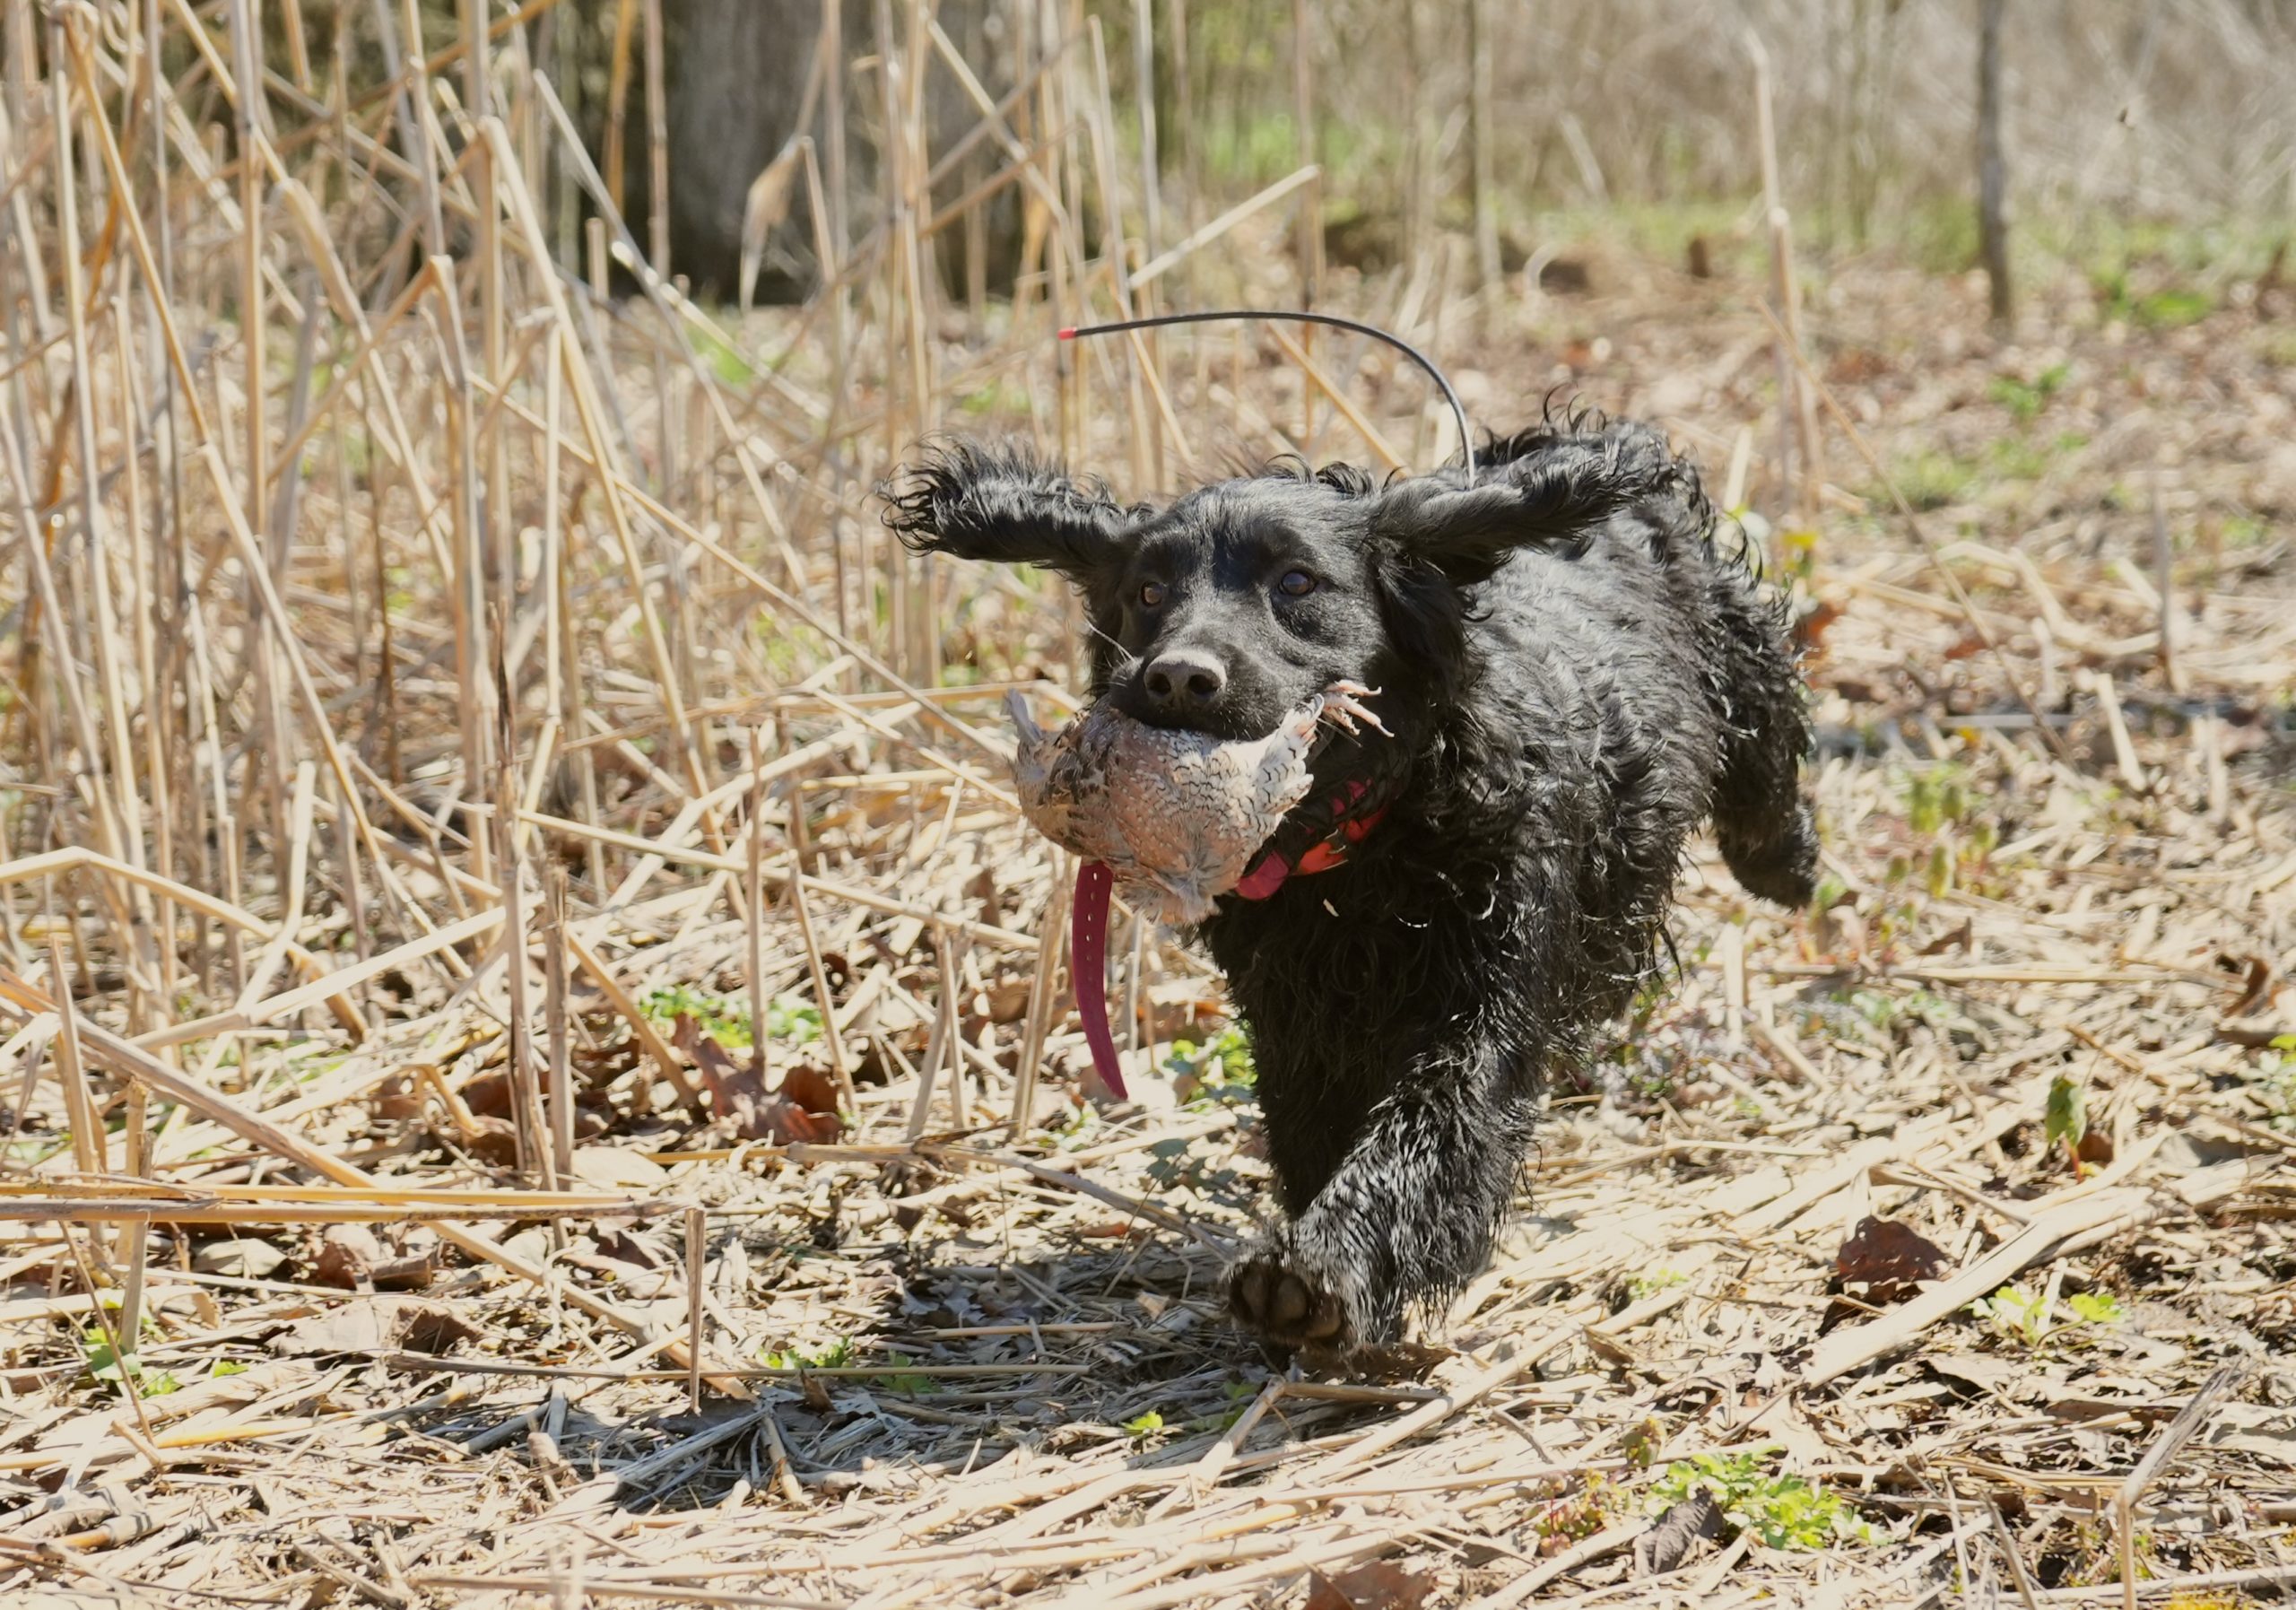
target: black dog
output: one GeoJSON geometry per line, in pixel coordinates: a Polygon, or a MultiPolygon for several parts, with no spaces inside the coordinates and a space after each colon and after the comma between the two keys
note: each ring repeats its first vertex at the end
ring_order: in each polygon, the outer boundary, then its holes
{"type": "Polygon", "coordinates": [[[1586,1053],[1591,1030],[1623,1009],[1649,974],[1687,836],[1710,817],[1730,869],[1749,892],[1790,906],[1810,899],[1817,840],[1796,778],[1810,734],[1782,609],[1744,560],[1716,550],[1714,514],[1692,470],[1650,430],[1578,416],[1490,444],[1470,485],[1456,472],[1378,484],[1359,469],[1274,469],[1196,490],[1166,507],[1128,506],[1016,448],[947,444],[887,492],[889,525],[916,551],[1049,567],[1081,588],[1093,629],[1092,689],[1144,722],[1255,738],[1335,680],[1363,683],[1391,735],[1335,736],[1315,758],[1315,789],[1284,822],[1265,860],[1201,928],[1252,1036],[1269,1150],[1288,1226],[1234,1274],[1231,1297],[1240,1316],[1277,1344],[1344,1347],[1396,1340],[1409,1310],[1435,1310],[1482,1266],[1518,1180],[1542,1075],[1586,1053]]]}

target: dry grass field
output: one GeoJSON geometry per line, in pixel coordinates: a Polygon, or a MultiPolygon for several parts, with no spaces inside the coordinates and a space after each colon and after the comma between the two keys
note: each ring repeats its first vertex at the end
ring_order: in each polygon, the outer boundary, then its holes
{"type": "MultiPolygon", "coordinates": [[[[361,81],[300,32],[265,66],[215,6],[8,6],[0,289],[0,1602],[12,1606],[1508,1606],[2248,1604],[2296,1581],[2296,307],[2283,278],[2163,243],[2103,275],[2057,261],[1991,333],[1981,285],[1871,255],[1805,267],[1796,342],[1770,322],[1762,235],[1726,228],[1704,278],[1617,230],[1565,242],[1568,265],[1476,292],[1471,246],[1447,236],[1392,274],[1330,269],[1325,300],[1435,351],[1483,422],[1508,428],[1557,396],[1665,424],[1796,597],[1817,721],[1825,888],[1807,914],[1753,907],[1703,849],[1685,874],[1674,959],[1590,1070],[1558,1079],[1500,1256],[1421,1346],[1325,1378],[1274,1366],[1223,1315],[1222,1267],[1262,1211],[1249,1051],[1203,960],[1134,923],[1110,970],[1134,1100],[1094,1103],[1063,963],[1068,873],[1013,806],[1002,694],[1074,702],[1074,614],[1047,578],[927,569],[888,544],[870,489],[929,431],[1022,432],[1144,494],[1271,452],[1424,468],[1457,445],[1419,376],[1379,344],[1271,323],[1061,346],[1055,327],[1137,308],[1295,302],[1289,181],[1147,254],[1094,37],[1079,39],[985,123],[1034,250],[1012,304],[944,293],[935,243],[989,198],[936,190],[914,76],[958,58],[921,26],[886,58],[892,205],[824,246],[835,283],[801,308],[704,307],[645,269],[643,218],[563,231],[545,174],[583,170],[517,28],[361,81]]],[[[810,149],[781,174],[804,217],[810,149]]]]}

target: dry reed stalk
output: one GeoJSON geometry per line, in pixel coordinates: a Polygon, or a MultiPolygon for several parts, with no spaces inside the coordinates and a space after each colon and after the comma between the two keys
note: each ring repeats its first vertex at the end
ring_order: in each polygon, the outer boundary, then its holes
{"type": "Polygon", "coordinates": [[[1491,33],[1489,0],[1468,0],[1465,44],[1467,57],[1472,219],[1479,288],[1487,300],[1500,282],[1501,264],[1494,177],[1493,45],[1491,33]]]}
{"type": "Polygon", "coordinates": [[[48,949],[51,1001],[44,1003],[42,1008],[55,1013],[58,1026],[52,1045],[52,1066],[70,1121],[70,1139],[75,1167],[85,1175],[109,1172],[102,1127],[88,1083],[83,1059],[79,1016],[66,974],[62,941],[51,933],[48,949]]]}
{"type": "MultiPolygon", "coordinates": [[[[66,20],[60,11],[49,17],[50,109],[59,251],[64,270],[65,327],[74,380],[68,389],[80,476],[82,534],[90,568],[100,579],[105,547],[98,491],[94,387],[97,377],[91,359],[86,315],[88,290],[80,238],[74,152],[71,81],[65,67],[66,20]]],[[[100,847],[113,859],[126,859],[115,788],[132,789],[132,779],[109,779],[98,727],[73,674],[61,676],[69,694],[84,770],[83,789],[100,847]]],[[[55,528],[26,518],[20,525],[49,626],[66,645],[85,628],[85,614],[65,612],[49,570],[55,528]]],[[[134,916],[109,879],[99,883],[126,964],[139,968],[143,949],[134,916]]],[[[28,509],[34,500],[31,485],[18,474],[19,504],[28,509]]],[[[117,694],[116,666],[103,683],[117,694]]],[[[76,648],[74,656],[84,664],[91,656],[76,648]]],[[[64,465],[59,452],[53,471],[59,475],[64,465]]],[[[0,417],[0,429],[13,432],[13,425],[0,417]]],[[[58,488],[43,501],[55,502],[61,494],[58,488]]],[[[12,441],[12,467],[19,449],[12,441]]],[[[97,635],[108,640],[99,622],[97,635]]]]}
{"type": "Polygon", "coordinates": [[[548,1110],[554,1171],[561,1188],[566,1188],[573,1178],[576,1141],[576,1095],[570,1062],[566,944],[568,881],[563,866],[552,866],[548,871],[544,908],[545,1018],[548,1040],[548,1110]]]}
{"type": "Polygon", "coordinates": [[[1156,114],[1154,0],[1135,0],[1133,20],[1135,56],[1134,91],[1138,111],[1143,213],[1143,243],[1146,255],[1152,258],[1161,251],[1163,211],[1156,114]]]}
{"type": "Polygon", "coordinates": [[[803,871],[806,857],[806,827],[801,792],[795,778],[789,794],[787,839],[789,861],[788,901],[797,927],[822,1024],[824,1047],[842,1111],[857,1115],[861,1110],[830,983],[825,954],[816,932],[806,888],[807,880],[803,871]]]}
{"type": "MultiPolygon", "coordinates": [[[[241,319],[244,518],[274,584],[281,553],[264,536],[271,528],[265,496],[270,481],[266,287],[264,251],[265,171],[257,153],[260,136],[259,67],[263,51],[260,0],[229,0],[228,13],[234,85],[234,144],[239,182],[238,203],[240,216],[239,300],[241,319]]],[[[289,751],[278,704],[276,652],[268,635],[258,634],[255,660],[255,698],[268,732],[261,773],[274,850],[287,842],[290,828],[283,769],[289,751]]],[[[58,29],[56,70],[61,75],[65,54],[58,29]]]]}
{"type": "Polygon", "coordinates": [[[690,1412],[698,1414],[701,1410],[704,1306],[704,1275],[707,1226],[705,1211],[698,1205],[685,1208],[683,1214],[685,1295],[687,1300],[687,1389],[690,1412]]]}
{"type": "Polygon", "coordinates": [[[1303,371],[1313,388],[1332,403],[1335,410],[1360,435],[1390,473],[1408,472],[1410,466],[1334,379],[1318,364],[1306,346],[1284,332],[1280,325],[1270,324],[1268,333],[1280,350],[1303,371]]]}
{"type": "Polygon", "coordinates": [[[2062,736],[2046,719],[1996,634],[1992,631],[1896,482],[1822,379],[1817,376],[1792,335],[1767,307],[1757,304],[1756,309],[1770,326],[1774,336],[1845,438],[1884,488],[1908,530],[1915,536],[1930,562],[1946,584],[1962,614],[1999,666],[2009,686],[2055,755],[2069,763],[2072,758],[2062,736]]]}
{"type": "Polygon", "coordinates": [[[1034,1104],[1039,1068],[1049,1031],[1071,890],[1065,855],[1057,850],[1052,853],[1049,866],[1051,894],[1039,927],[1025,1019],[1025,1031],[1016,1066],[1007,1136],[1015,1144],[1033,1127],[1034,1104]]]}
{"type": "MultiPolygon", "coordinates": [[[[117,1221],[117,1234],[124,1239],[126,1266],[122,1280],[120,1329],[130,1337],[141,1337],[150,1247],[148,1227],[117,1221]]],[[[125,1092],[123,1136],[125,1153],[122,1168],[128,1176],[141,1179],[150,1178],[151,1149],[146,1091],[141,1081],[129,1080],[125,1092]]]]}
{"type": "MultiPolygon", "coordinates": [[[[90,1023],[79,1045],[123,1078],[142,1078],[155,1091],[199,1112],[258,1146],[346,1186],[370,1190],[376,1183],[370,1175],[298,1137],[215,1091],[181,1076],[138,1048],[90,1023]]],[[[439,1225],[440,1237],[466,1254],[500,1266],[539,1287],[554,1287],[549,1271],[491,1240],[448,1221],[439,1225]]],[[[653,1326],[645,1318],[578,1285],[555,1285],[563,1301],[643,1341],[654,1340],[653,1326]]],[[[39,1011],[63,1011],[57,1002],[0,969],[0,996],[19,1017],[39,1011]]],[[[735,1396],[747,1396],[738,1382],[729,1382],[735,1396]]]]}
{"type": "Polygon", "coordinates": [[[1136,290],[1192,258],[1205,248],[1231,233],[1237,226],[1300,189],[1317,183],[1322,170],[1312,163],[1298,169],[1220,214],[1168,250],[1147,262],[1131,275],[1130,283],[1136,290]]]}
{"type": "MultiPolygon", "coordinates": [[[[761,735],[753,727],[748,735],[751,776],[746,802],[746,866],[744,928],[747,990],[750,1003],[752,1072],[761,1089],[765,1088],[770,1072],[768,1051],[768,1003],[764,976],[764,918],[763,845],[766,796],[761,735]]],[[[800,808],[793,792],[791,808],[793,814],[800,808]]],[[[825,1023],[830,1007],[825,999],[822,1007],[825,1023]]]]}
{"type": "MultiPolygon", "coordinates": [[[[506,655],[497,665],[498,767],[491,827],[499,849],[502,953],[508,996],[509,1067],[520,1169],[551,1190],[561,1188],[552,1127],[544,1109],[534,1047],[528,993],[528,934],[524,887],[526,874],[521,842],[515,718],[517,701],[506,655]]],[[[506,634],[499,629],[491,635],[499,646],[506,634]]]]}
{"type": "Polygon", "coordinates": [[[669,220],[669,153],[665,91],[666,54],[662,0],[644,0],[645,89],[649,162],[648,209],[650,224],[648,265],[655,274],[666,281],[671,274],[669,220]]]}
{"type": "Polygon", "coordinates": [[[1803,377],[1799,315],[1800,288],[1793,255],[1790,215],[1784,203],[1779,168],[1770,59],[1761,39],[1750,27],[1744,42],[1753,68],[1757,137],[1763,195],[1764,220],[1771,248],[1772,297],[1783,333],[1776,354],[1779,392],[1779,460],[1783,491],[1792,500],[1797,518],[1806,521],[1815,518],[1822,483],[1822,450],[1811,386],[1803,377]]]}
{"type": "MultiPolygon", "coordinates": [[[[602,157],[607,187],[617,213],[623,210],[626,196],[627,160],[627,109],[639,0],[617,0],[610,57],[605,135],[602,157]]],[[[603,277],[594,274],[594,290],[602,300],[606,293],[603,277]]]]}

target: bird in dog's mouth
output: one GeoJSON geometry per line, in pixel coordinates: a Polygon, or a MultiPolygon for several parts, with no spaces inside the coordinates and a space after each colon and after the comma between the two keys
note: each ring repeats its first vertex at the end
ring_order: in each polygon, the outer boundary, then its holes
{"type": "Polygon", "coordinates": [[[1333,798],[1334,831],[1293,862],[1259,852],[1313,786],[1309,762],[1332,729],[1387,731],[1365,701],[1375,691],[1341,680],[1304,702],[1264,738],[1233,741],[1187,729],[1150,727],[1099,700],[1054,733],[1039,727],[1017,692],[1006,699],[1018,737],[1013,771],[1022,809],[1033,826],[1081,858],[1072,918],[1072,963],[1078,1005],[1100,1080],[1120,1100],[1126,1093],[1106,1014],[1104,966],[1110,895],[1119,884],[1135,908],[1162,922],[1193,925],[1209,917],[1223,893],[1265,900],[1292,875],[1335,866],[1378,818],[1348,814],[1362,789],[1359,783],[1333,798]]]}

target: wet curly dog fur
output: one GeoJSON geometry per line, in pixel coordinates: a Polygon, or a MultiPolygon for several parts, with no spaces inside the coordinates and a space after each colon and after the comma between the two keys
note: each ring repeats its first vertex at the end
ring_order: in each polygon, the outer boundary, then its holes
{"type": "Polygon", "coordinates": [[[1816,837],[1798,779],[1810,732],[1782,605],[1717,527],[1695,473],[1649,428],[1575,415],[1489,444],[1470,483],[1457,470],[1383,483],[1352,467],[1276,466],[1155,504],[1129,505],[1017,448],[943,442],[886,490],[888,523],[915,551],[1049,567],[1077,586],[1092,625],[1092,690],[1138,719],[1237,737],[1259,737],[1322,687],[1359,681],[1393,736],[1339,735],[1316,756],[1316,788],[1279,831],[1274,848],[1291,858],[1331,831],[1335,805],[1378,820],[1335,868],[1288,879],[1266,900],[1226,897],[1199,930],[1249,1029],[1283,1227],[1233,1272],[1230,1295],[1239,1316],[1274,1344],[1335,1351],[1398,1340],[1413,1314],[1435,1314],[1483,1265],[1518,1181],[1542,1078],[1577,1059],[1652,972],[1687,838],[1709,821],[1735,879],[1752,894],[1796,906],[1812,896],[1816,837]]]}

